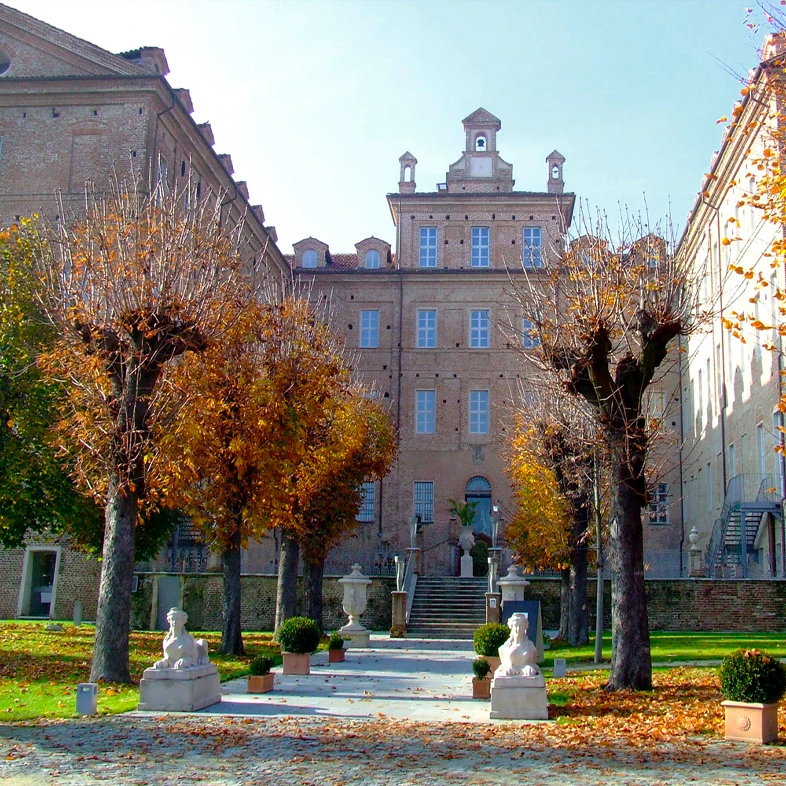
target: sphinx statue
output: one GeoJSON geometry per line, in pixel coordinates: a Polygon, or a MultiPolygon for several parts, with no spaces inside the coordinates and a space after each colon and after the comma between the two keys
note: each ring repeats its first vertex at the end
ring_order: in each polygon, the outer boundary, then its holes
{"type": "Polygon", "coordinates": [[[204,639],[196,639],[184,629],[188,618],[187,612],[173,606],[167,614],[167,620],[170,626],[169,630],[163,642],[163,653],[164,657],[154,664],[153,669],[182,669],[209,664],[208,645],[204,639]]]}
{"type": "Polygon", "coordinates": [[[507,641],[499,647],[500,666],[495,670],[494,677],[511,677],[515,676],[530,677],[536,677],[541,676],[541,672],[536,663],[537,655],[535,645],[528,639],[527,632],[529,625],[527,616],[522,613],[513,613],[509,620],[510,635],[507,641]]]}

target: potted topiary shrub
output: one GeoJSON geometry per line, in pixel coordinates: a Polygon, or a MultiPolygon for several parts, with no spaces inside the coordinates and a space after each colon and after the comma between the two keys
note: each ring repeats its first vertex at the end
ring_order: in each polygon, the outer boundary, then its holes
{"type": "Polygon", "coordinates": [[[278,641],[281,647],[283,660],[283,675],[304,675],[310,673],[310,655],[317,650],[321,637],[320,630],[314,621],[306,617],[292,617],[281,624],[277,636],[278,641]]]}
{"type": "Polygon", "coordinates": [[[720,668],[721,690],[725,700],[721,703],[725,710],[725,739],[762,743],[776,740],[778,736],[778,722],[777,717],[778,703],[786,691],[786,667],[778,660],[757,649],[744,650],[740,649],[725,658],[720,668]]]}
{"type": "Polygon", "coordinates": [[[345,652],[344,647],[345,639],[337,633],[334,633],[330,636],[328,645],[329,663],[345,662],[345,652]]]}
{"type": "Polygon", "coordinates": [[[259,656],[250,662],[249,669],[250,673],[247,683],[247,693],[265,693],[273,690],[274,680],[274,676],[271,672],[273,661],[269,657],[259,656]]]}
{"type": "Polygon", "coordinates": [[[490,695],[491,677],[490,678],[491,667],[486,657],[478,657],[472,661],[472,668],[475,675],[472,680],[473,694],[473,699],[489,699],[490,695]]]}
{"type": "Polygon", "coordinates": [[[499,647],[507,640],[510,634],[510,630],[507,625],[499,623],[486,623],[478,628],[474,634],[474,645],[476,654],[484,657],[488,660],[492,674],[498,667],[500,663],[498,652],[499,647]]]}

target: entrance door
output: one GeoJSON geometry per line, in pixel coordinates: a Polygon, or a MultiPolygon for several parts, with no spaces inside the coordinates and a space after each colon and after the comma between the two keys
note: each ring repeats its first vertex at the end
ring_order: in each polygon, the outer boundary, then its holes
{"type": "Polygon", "coordinates": [[[180,581],[178,576],[160,575],[158,581],[158,600],[156,628],[159,630],[166,630],[170,627],[167,619],[167,615],[171,608],[179,606],[180,602],[180,581]]]}
{"type": "Polygon", "coordinates": [[[57,559],[57,551],[32,551],[30,554],[31,564],[30,568],[31,574],[29,610],[28,615],[34,617],[49,617],[53,598],[55,572],[57,559]]]}
{"type": "Polygon", "coordinates": [[[468,481],[465,490],[465,501],[468,503],[476,503],[475,516],[473,524],[473,531],[477,533],[483,533],[490,537],[492,533],[491,520],[491,484],[487,479],[481,476],[475,476],[468,481]]]}

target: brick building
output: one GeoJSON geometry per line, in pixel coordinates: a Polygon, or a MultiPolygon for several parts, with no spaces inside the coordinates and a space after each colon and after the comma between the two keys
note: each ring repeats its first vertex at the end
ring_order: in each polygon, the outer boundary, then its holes
{"type": "MultiPolygon", "coordinates": [[[[106,186],[114,170],[119,178],[137,178],[181,191],[190,182],[190,198],[221,198],[227,221],[245,215],[243,252],[250,270],[288,277],[290,269],[277,247],[274,227],[265,227],[262,207],[249,204],[246,184],[233,181],[231,157],[216,153],[210,124],[197,125],[192,116],[193,108],[188,90],[173,88],[166,79],[168,68],[164,50],[148,47],[116,55],[6,6],[0,5],[0,224],[7,225],[20,217],[39,213],[53,220],[59,212],[57,193],[66,209],[77,210],[84,199],[86,181],[92,180],[98,190],[106,186]]],[[[96,561],[69,549],[66,542],[32,542],[26,550],[0,551],[0,618],[19,616],[70,616],[74,600],[83,600],[87,617],[94,615],[99,573],[96,561]]]]}

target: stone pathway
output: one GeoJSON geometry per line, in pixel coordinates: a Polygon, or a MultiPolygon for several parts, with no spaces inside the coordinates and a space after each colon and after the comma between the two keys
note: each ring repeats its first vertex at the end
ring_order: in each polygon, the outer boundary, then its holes
{"type": "Polygon", "coordinates": [[[374,637],[369,651],[349,650],[346,663],[329,665],[325,654],[317,655],[310,677],[278,677],[276,691],[256,697],[245,693],[245,679],[222,684],[223,702],[196,714],[129,713],[125,715],[23,725],[0,725],[0,782],[9,786],[87,786],[110,783],[117,786],[202,783],[220,786],[336,786],[352,784],[375,786],[443,786],[447,784],[580,784],[595,785],[738,784],[786,784],[786,747],[766,748],[699,738],[678,744],[630,746],[611,740],[591,744],[554,723],[488,722],[488,703],[469,700],[471,642],[397,641],[374,637]]]}

